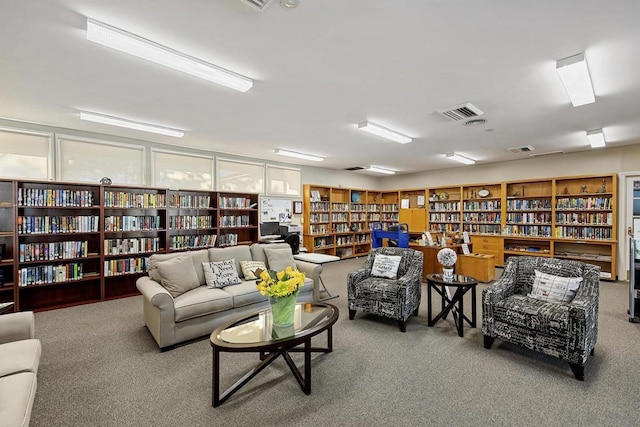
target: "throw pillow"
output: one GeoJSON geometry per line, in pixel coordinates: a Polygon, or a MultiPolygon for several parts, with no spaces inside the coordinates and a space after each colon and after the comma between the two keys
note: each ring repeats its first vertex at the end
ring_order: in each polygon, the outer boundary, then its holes
{"type": "Polygon", "coordinates": [[[582,277],[561,277],[541,272],[535,269],[535,278],[531,292],[528,296],[538,300],[548,302],[567,303],[572,301],[583,279],[582,277]]]}
{"type": "Polygon", "coordinates": [[[241,283],[236,268],[235,258],[230,260],[207,262],[203,262],[202,264],[205,276],[206,284],[208,288],[224,288],[225,286],[234,285],[241,283]]]}
{"type": "Polygon", "coordinates": [[[297,266],[293,257],[292,251],[290,247],[284,248],[273,248],[265,247],[264,251],[266,256],[269,269],[274,270],[278,272],[283,271],[289,266],[290,266],[297,271],[297,266]]]}
{"type": "Polygon", "coordinates": [[[183,255],[164,261],[156,263],[157,272],[160,279],[160,283],[174,298],[190,290],[200,286],[199,280],[189,255],[183,255]]]}
{"type": "Polygon", "coordinates": [[[371,276],[384,278],[395,279],[397,278],[397,273],[402,257],[403,256],[395,256],[380,254],[375,255],[373,266],[372,264],[371,276]]]}
{"type": "Polygon", "coordinates": [[[260,261],[240,261],[240,266],[244,276],[245,280],[257,280],[258,278],[254,273],[257,269],[266,270],[266,266],[264,262],[260,261]]]}

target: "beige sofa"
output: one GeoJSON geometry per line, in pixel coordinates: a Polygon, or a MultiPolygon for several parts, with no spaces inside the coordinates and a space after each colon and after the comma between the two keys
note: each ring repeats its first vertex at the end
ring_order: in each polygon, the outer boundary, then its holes
{"type": "Polygon", "coordinates": [[[263,261],[267,268],[277,270],[283,269],[283,259],[271,257],[272,262],[279,265],[270,265],[268,256],[278,253],[286,256],[285,264],[294,263],[297,269],[305,273],[306,281],[299,294],[298,301],[307,302],[319,300],[319,279],[322,269],[321,265],[300,261],[293,261],[290,247],[287,243],[265,244],[256,243],[250,246],[243,245],[223,248],[215,248],[167,254],[155,254],[150,257],[148,268],[148,276],[141,276],[135,284],[143,297],[143,314],[144,322],[161,349],[166,349],[185,341],[208,335],[218,326],[243,314],[268,306],[268,299],[256,290],[256,280],[246,280],[240,266],[240,261],[263,261]],[[221,288],[211,288],[206,285],[206,278],[202,266],[202,262],[224,261],[234,259],[241,283],[221,288]],[[197,283],[194,287],[179,295],[175,288],[176,280],[190,280],[195,270],[197,283]],[[185,256],[190,257],[191,263],[185,267],[185,256]],[[174,265],[177,257],[181,257],[181,266],[174,265]]]}
{"type": "Polygon", "coordinates": [[[39,340],[34,338],[35,330],[34,312],[20,312],[0,315],[0,426],[28,426],[37,387],[37,373],[41,352],[41,345],[39,340]]]}

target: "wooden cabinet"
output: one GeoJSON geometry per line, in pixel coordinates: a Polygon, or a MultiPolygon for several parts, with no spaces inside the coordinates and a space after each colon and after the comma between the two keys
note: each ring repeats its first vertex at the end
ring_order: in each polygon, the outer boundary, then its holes
{"type": "Polygon", "coordinates": [[[503,238],[499,236],[477,235],[471,235],[471,241],[473,249],[473,252],[478,254],[493,255],[496,265],[503,265],[503,238]]]}
{"type": "Polygon", "coordinates": [[[461,274],[467,276],[472,277],[481,282],[487,283],[495,279],[495,256],[492,255],[474,253],[467,255],[459,254],[455,269],[457,274],[461,274]]]}

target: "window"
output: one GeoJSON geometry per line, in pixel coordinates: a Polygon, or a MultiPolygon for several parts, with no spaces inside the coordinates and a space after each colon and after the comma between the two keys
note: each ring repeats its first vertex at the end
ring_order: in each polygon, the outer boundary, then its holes
{"type": "Polygon", "coordinates": [[[301,174],[300,169],[277,166],[271,165],[267,165],[267,195],[276,195],[299,196],[301,195],[301,174]]]}
{"type": "Polygon", "coordinates": [[[111,179],[113,184],[138,185],[144,185],[144,147],[128,144],[91,139],[80,138],[61,135],[57,139],[59,158],[58,180],[62,181],[99,182],[102,177],[107,177],[111,179]]]}
{"type": "Polygon", "coordinates": [[[213,190],[213,157],[203,156],[174,152],[152,150],[153,185],[157,187],[162,187],[176,189],[209,190],[213,190]]]}
{"type": "Polygon", "coordinates": [[[8,128],[0,128],[0,176],[10,178],[42,179],[44,180],[52,178],[53,174],[51,150],[52,146],[51,142],[53,138],[52,133],[44,133],[8,128]]]}
{"type": "Polygon", "coordinates": [[[218,191],[264,193],[264,164],[218,159],[217,162],[217,175],[218,191]]]}

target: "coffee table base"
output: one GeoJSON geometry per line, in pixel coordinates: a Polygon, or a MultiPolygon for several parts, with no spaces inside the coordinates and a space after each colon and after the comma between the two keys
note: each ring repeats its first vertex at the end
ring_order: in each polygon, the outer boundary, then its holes
{"type": "Polygon", "coordinates": [[[311,353],[316,352],[328,353],[332,352],[332,327],[327,328],[327,348],[311,347],[311,337],[307,337],[303,342],[299,341],[284,345],[271,352],[259,351],[261,362],[220,395],[220,352],[226,351],[213,344],[212,379],[213,388],[212,393],[212,406],[217,407],[223,403],[237,391],[240,389],[265,368],[281,355],[284,359],[305,394],[308,395],[311,393],[311,353]],[[289,354],[293,352],[304,352],[304,377],[289,354]],[[303,348],[297,347],[303,343],[303,348]]]}

